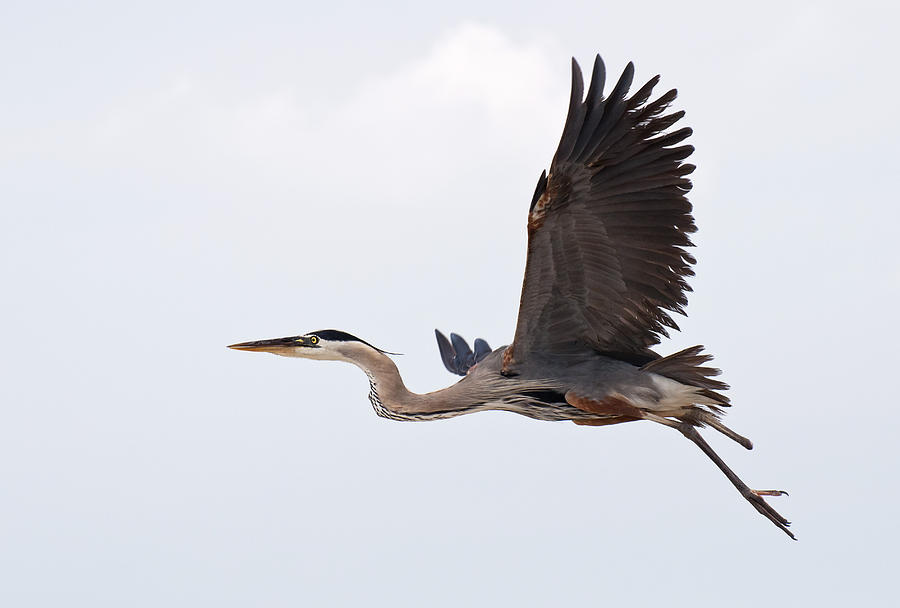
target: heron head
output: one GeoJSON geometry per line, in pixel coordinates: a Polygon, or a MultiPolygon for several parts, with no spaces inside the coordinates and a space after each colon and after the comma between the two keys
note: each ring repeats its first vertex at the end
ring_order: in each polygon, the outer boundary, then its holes
{"type": "Polygon", "coordinates": [[[348,361],[355,364],[363,354],[374,352],[385,354],[390,354],[348,333],[338,330],[329,329],[310,332],[303,335],[272,339],[260,340],[229,345],[228,348],[247,351],[266,352],[282,356],[322,360],[348,361]]]}

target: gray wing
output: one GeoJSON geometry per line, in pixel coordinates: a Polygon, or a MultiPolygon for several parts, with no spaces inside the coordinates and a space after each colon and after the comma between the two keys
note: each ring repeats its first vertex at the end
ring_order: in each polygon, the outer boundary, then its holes
{"type": "Polygon", "coordinates": [[[633,78],[633,66],[630,62],[608,97],[603,97],[605,67],[597,55],[586,99],[580,68],[574,59],[570,106],[560,143],[548,172],[540,177],[529,212],[527,263],[514,342],[504,357],[504,370],[536,353],[567,354],[591,350],[640,358],[657,357],[649,348],[667,334],[666,327],[678,329],[667,311],[683,313],[693,257],[683,249],[692,245],[687,235],[696,229],[686,195],[692,186],[687,176],[696,167],[681,162],[694,151],[691,145],[677,145],[692,133],[688,127],[666,134],[662,133],[681,118],[684,112],[664,113],[676,96],[675,89],[648,103],[657,75],[630,97],[626,97],[633,78]]]}
{"type": "Polygon", "coordinates": [[[465,376],[470,368],[492,351],[485,339],[477,338],[474,343],[474,352],[463,338],[455,333],[450,333],[450,340],[436,328],[435,333],[442,361],[448,371],[461,376],[465,376]]]}

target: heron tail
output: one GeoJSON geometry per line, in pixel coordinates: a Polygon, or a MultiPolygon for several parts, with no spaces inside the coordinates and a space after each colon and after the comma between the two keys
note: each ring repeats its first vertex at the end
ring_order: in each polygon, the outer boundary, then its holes
{"type": "Polygon", "coordinates": [[[699,394],[709,400],[702,403],[710,410],[708,411],[698,407],[693,409],[681,418],[694,426],[709,426],[748,449],[752,449],[752,442],[747,438],[737,433],[722,423],[718,416],[722,413],[721,407],[730,407],[730,399],[719,392],[729,389],[727,384],[714,378],[720,373],[720,369],[703,366],[712,359],[711,355],[702,352],[703,346],[697,345],[648,363],[640,369],[669,378],[683,384],[696,387],[699,394]]]}
{"type": "Polygon", "coordinates": [[[697,345],[647,363],[640,368],[643,371],[651,372],[699,389],[699,393],[713,402],[709,407],[715,412],[721,407],[730,407],[730,399],[719,392],[730,388],[727,384],[714,378],[721,373],[719,369],[703,366],[712,359],[712,355],[703,352],[703,345],[697,345]]]}

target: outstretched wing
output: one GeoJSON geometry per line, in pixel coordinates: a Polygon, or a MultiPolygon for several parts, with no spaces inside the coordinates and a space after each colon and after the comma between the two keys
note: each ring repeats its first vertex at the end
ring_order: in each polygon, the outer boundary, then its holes
{"type": "Polygon", "coordinates": [[[535,353],[566,354],[591,350],[641,358],[656,356],[649,349],[670,328],[678,328],[667,311],[683,313],[693,257],[683,249],[692,245],[687,235],[696,229],[686,195],[692,185],[687,177],[696,167],[682,162],[694,151],[691,145],[677,145],[691,134],[689,127],[663,133],[683,116],[683,112],[664,113],[677,94],[674,89],[647,103],[659,75],[626,98],[635,70],[630,62],[607,98],[603,97],[605,67],[597,55],[586,99],[580,68],[573,58],[572,94],[562,137],[549,171],[540,177],[529,212],[527,263],[514,342],[504,357],[505,370],[535,353]]]}
{"type": "Polygon", "coordinates": [[[439,330],[435,329],[435,333],[441,358],[447,370],[457,375],[464,376],[468,373],[469,369],[491,352],[491,348],[485,340],[477,338],[474,343],[474,353],[463,337],[451,332],[449,341],[439,330]]]}

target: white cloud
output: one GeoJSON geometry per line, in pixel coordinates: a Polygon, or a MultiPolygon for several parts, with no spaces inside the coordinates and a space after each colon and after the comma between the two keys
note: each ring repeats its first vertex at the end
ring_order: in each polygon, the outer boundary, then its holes
{"type": "Polygon", "coordinates": [[[486,152],[495,174],[526,161],[535,175],[548,161],[564,115],[568,75],[563,63],[553,61],[548,43],[516,42],[498,29],[470,22],[448,30],[422,57],[379,73],[347,74],[355,79],[350,97],[329,99],[327,104],[307,102],[305,91],[316,83],[279,82],[245,92],[219,90],[190,74],[181,74],[157,90],[126,101],[89,128],[90,133],[72,140],[88,142],[88,157],[81,160],[96,166],[118,163],[128,167],[141,166],[155,176],[211,182],[220,181],[265,194],[266,183],[298,192],[332,192],[336,182],[341,184],[342,194],[356,199],[377,190],[393,203],[420,203],[421,193],[436,190],[450,177],[447,165],[457,165],[475,149],[486,152]]]}
{"type": "MultiPolygon", "coordinates": [[[[552,66],[545,47],[535,43],[517,44],[499,30],[482,24],[468,23],[452,29],[436,42],[428,54],[383,79],[377,80],[365,88],[362,97],[365,101],[380,100],[387,102],[378,109],[389,110],[398,97],[408,99],[409,105],[424,105],[442,108],[470,104],[488,112],[491,118],[503,124],[518,127],[520,118],[542,116],[533,110],[542,109],[547,101],[549,88],[560,80],[560,66],[552,66]]],[[[551,99],[557,96],[553,93],[549,93],[551,99]]]]}

